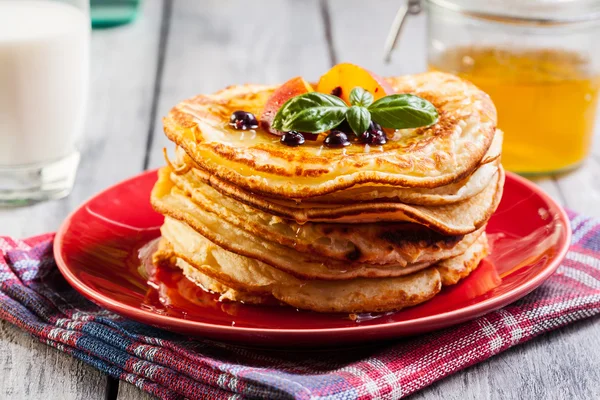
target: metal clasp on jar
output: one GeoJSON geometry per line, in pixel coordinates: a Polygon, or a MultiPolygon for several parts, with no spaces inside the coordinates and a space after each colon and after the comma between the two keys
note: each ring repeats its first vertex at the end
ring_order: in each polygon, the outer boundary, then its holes
{"type": "Polygon", "coordinates": [[[409,0],[401,6],[396,14],[396,15],[387,37],[384,48],[384,60],[386,63],[390,62],[392,53],[396,46],[399,39],[402,28],[406,20],[408,15],[418,15],[422,10],[421,0],[409,0]]]}

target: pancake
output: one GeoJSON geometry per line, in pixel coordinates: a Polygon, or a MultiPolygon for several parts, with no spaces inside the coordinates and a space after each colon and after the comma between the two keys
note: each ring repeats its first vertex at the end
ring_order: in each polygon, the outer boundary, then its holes
{"type": "Polygon", "coordinates": [[[488,254],[489,250],[486,234],[484,232],[472,246],[471,246],[460,256],[455,258],[444,260],[436,264],[436,267],[440,274],[444,286],[454,285],[466,277],[479,266],[480,261],[488,254]]]}
{"type": "MultiPolygon", "coordinates": [[[[360,185],[321,196],[303,200],[297,199],[290,200],[276,199],[270,199],[273,202],[295,207],[301,202],[308,207],[329,207],[333,204],[346,204],[359,202],[374,202],[378,201],[391,202],[399,202],[416,205],[430,205],[434,206],[454,203],[465,200],[481,192],[491,181],[494,177],[500,164],[500,157],[503,139],[503,131],[497,130],[492,143],[481,164],[471,175],[460,181],[444,186],[433,188],[406,188],[381,185],[377,186],[368,184],[360,185]]],[[[212,177],[209,173],[202,170],[181,148],[176,148],[176,162],[173,166],[165,152],[165,158],[168,164],[172,165],[175,170],[188,171],[192,169],[200,169],[196,171],[200,178],[206,182],[213,180],[218,181],[217,177],[212,177]]]]}
{"type": "Polygon", "coordinates": [[[427,267],[433,262],[422,262],[406,265],[395,264],[381,265],[334,260],[308,253],[301,253],[293,249],[262,239],[217,218],[214,214],[202,212],[196,215],[183,211],[185,207],[177,208],[171,207],[175,204],[183,204],[187,200],[187,205],[193,207],[193,203],[185,196],[169,196],[160,206],[166,206],[162,211],[167,217],[161,229],[162,236],[172,240],[176,236],[191,238],[198,236],[203,236],[226,249],[239,254],[262,261],[280,270],[304,279],[343,280],[361,277],[385,277],[406,275],[427,267]]]}
{"type": "Polygon", "coordinates": [[[358,185],[351,188],[312,198],[302,201],[305,204],[318,206],[337,204],[347,204],[359,202],[375,202],[379,201],[392,202],[401,202],[406,204],[436,206],[455,203],[471,198],[481,192],[493,179],[500,165],[500,156],[503,138],[503,133],[497,129],[491,146],[482,163],[471,175],[460,181],[447,185],[434,188],[406,188],[390,186],[358,185]]]}
{"type": "Polygon", "coordinates": [[[284,305],[279,302],[270,294],[259,295],[253,294],[247,291],[239,290],[234,289],[203,273],[193,267],[181,259],[177,259],[175,266],[179,268],[183,271],[185,277],[209,293],[220,294],[219,301],[229,301],[240,302],[248,304],[273,305],[284,305]]]}
{"type": "Polygon", "coordinates": [[[435,72],[387,79],[397,93],[413,93],[429,101],[438,109],[439,119],[433,126],[398,131],[390,135],[390,141],[384,146],[353,145],[342,149],[323,148],[321,140],[306,142],[302,147],[292,148],[280,145],[279,138],[260,128],[255,131],[237,131],[228,127],[228,119],[233,110],[244,110],[259,115],[266,101],[274,90],[274,86],[254,85],[233,86],[211,95],[201,95],[185,101],[176,106],[163,121],[166,135],[179,146],[205,171],[244,190],[267,196],[288,199],[304,199],[323,195],[362,184],[390,185],[413,188],[433,188],[448,185],[465,179],[480,165],[492,142],[496,129],[496,111],[488,95],[469,83],[453,75],[435,72]]]}
{"type": "MultiPolygon", "coordinates": [[[[311,207],[310,203],[283,202],[278,200],[266,198],[240,189],[232,184],[209,175],[200,169],[192,168],[185,173],[191,173],[223,194],[245,204],[270,214],[302,224],[308,221],[317,222],[344,223],[399,222],[410,222],[420,224],[445,235],[464,235],[472,232],[482,227],[497,207],[501,199],[504,180],[504,171],[500,166],[489,184],[478,194],[462,202],[434,207],[412,205],[394,202],[358,202],[354,204],[343,204],[326,207],[311,207]]],[[[196,181],[188,176],[186,180],[196,181]]]]}
{"type": "Polygon", "coordinates": [[[357,279],[341,281],[300,280],[259,261],[229,252],[199,235],[195,239],[194,251],[189,251],[190,244],[180,237],[175,237],[174,242],[164,239],[167,245],[154,257],[159,260],[176,260],[176,264],[190,280],[213,292],[220,293],[222,299],[255,303],[272,303],[273,299],[300,309],[322,312],[380,312],[397,310],[418,304],[431,298],[441,290],[442,282],[447,280],[444,275],[464,268],[465,265],[476,266],[487,253],[487,240],[483,234],[472,247],[462,255],[446,261],[444,270],[433,266],[407,276],[397,278],[357,279]]]}
{"type": "Polygon", "coordinates": [[[196,206],[206,211],[217,215],[222,219],[258,237],[278,243],[304,253],[312,253],[333,259],[374,264],[396,264],[402,266],[416,263],[437,261],[457,255],[474,242],[481,233],[481,229],[467,235],[449,236],[440,234],[420,225],[405,223],[365,224],[298,223],[282,219],[257,209],[252,208],[223,195],[208,185],[198,180],[191,174],[176,175],[168,168],[160,171],[159,185],[170,185],[169,178],[186,196],[191,197],[196,206]]]}
{"type": "MultiPolygon", "coordinates": [[[[220,294],[219,300],[237,301],[250,304],[279,305],[283,305],[270,294],[258,294],[249,292],[244,290],[240,287],[236,290],[207,275],[202,273],[195,269],[189,264],[175,256],[171,244],[164,239],[160,239],[158,249],[153,255],[153,263],[161,268],[171,269],[176,268],[180,268],[184,273],[184,277],[207,292],[220,294]]],[[[194,303],[197,295],[189,287],[186,283],[182,284],[178,282],[175,287],[165,286],[160,287],[161,295],[168,298],[172,295],[170,292],[175,290],[175,295],[180,295],[194,303]]]]}

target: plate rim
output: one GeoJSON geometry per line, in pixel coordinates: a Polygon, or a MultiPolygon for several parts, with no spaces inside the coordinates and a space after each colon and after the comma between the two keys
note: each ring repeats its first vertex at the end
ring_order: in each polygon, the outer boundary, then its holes
{"type": "Polygon", "coordinates": [[[91,202],[114,188],[156,173],[159,169],[152,169],[121,181],[95,194],[82,203],[65,218],[55,235],[53,246],[54,257],[59,271],[72,287],[91,301],[122,316],[154,326],[160,325],[181,328],[189,331],[202,329],[207,333],[225,333],[230,336],[250,334],[268,335],[280,337],[291,335],[320,335],[326,333],[380,333],[405,329],[407,332],[428,331],[461,323],[501,308],[527,295],[539,286],[553,274],[565,257],[571,244],[572,232],[569,219],[565,210],[541,188],[530,181],[514,173],[506,171],[507,177],[528,188],[557,210],[560,222],[565,226],[564,239],[558,252],[546,267],[531,279],[505,293],[459,309],[403,321],[397,321],[380,324],[324,328],[267,328],[230,326],[186,319],[151,312],[122,303],[86,285],[75,276],[62,256],[61,248],[74,216],[91,202]],[[453,322],[445,323],[448,319],[453,322]]]}

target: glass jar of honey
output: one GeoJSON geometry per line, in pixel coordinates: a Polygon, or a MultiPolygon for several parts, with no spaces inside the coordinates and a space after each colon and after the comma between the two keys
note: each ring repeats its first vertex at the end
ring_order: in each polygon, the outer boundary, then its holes
{"type": "MultiPolygon", "coordinates": [[[[515,172],[531,175],[564,171],[577,167],[586,157],[590,149],[594,128],[600,88],[600,0],[428,0],[428,69],[454,73],[472,82],[490,95],[498,110],[498,127],[505,132],[502,162],[506,168],[515,172]]],[[[407,13],[420,12],[420,2],[412,0],[408,3],[407,13]]]]}

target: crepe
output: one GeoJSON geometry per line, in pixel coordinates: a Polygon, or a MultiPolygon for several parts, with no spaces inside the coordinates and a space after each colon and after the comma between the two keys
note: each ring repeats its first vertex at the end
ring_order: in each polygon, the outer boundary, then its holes
{"type": "Polygon", "coordinates": [[[307,309],[322,312],[380,312],[400,309],[418,304],[431,298],[441,290],[442,282],[449,280],[444,276],[463,270],[466,266],[476,266],[487,253],[487,242],[484,234],[462,255],[446,261],[443,269],[433,266],[404,277],[371,279],[357,279],[338,281],[302,280],[271,267],[265,263],[230,252],[216,245],[197,233],[191,236],[163,236],[164,242],[161,249],[155,256],[156,262],[174,261],[187,277],[208,290],[221,294],[222,299],[255,303],[272,302],[273,298],[281,302],[300,309],[307,309]]]}
{"type": "Polygon", "coordinates": [[[390,135],[390,141],[384,146],[375,146],[367,151],[365,146],[351,146],[341,149],[323,148],[320,140],[308,141],[302,147],[292,148],[280,144],[278,138],[261,129],[254,132],[233,130],[227,126],[228,117],[234,110],[245,110],[258,115],[275,87],[260,85],[233,86],[212,95],[201,95],[185,101],[174,107],[163,121],[167,137],[181,147],[205,171],[244,190],[268,196],[286,199],[304,199],[327,194],[361,184],[391,185],[405,187],[431,188],[448,185],[466,178],[480,165],[492,142],[496,129],[496,112],[490,97],[470,83],[450,74],[431,72],[387,79],[398,93],[413,93],[430,101],[438,109],[439,119],[433,126],[402,130],[390,135]]]}

